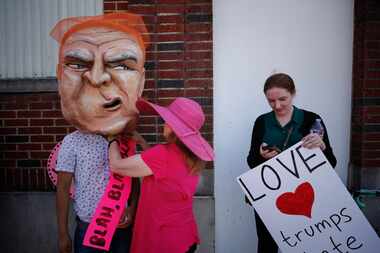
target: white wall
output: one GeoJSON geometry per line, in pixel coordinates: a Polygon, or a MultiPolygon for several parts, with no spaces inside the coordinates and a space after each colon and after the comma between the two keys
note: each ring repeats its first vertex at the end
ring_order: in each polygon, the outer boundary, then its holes
{"type": "Polygon", "coordinates": [[[285,72],[291,75],[295,81],[297,90],[295,105],[319,113],[326,123],[333,149],[338,160],[337,171],[342,180],[346,181],[349,156],[350,133],[351,87],[353,25],[353,0],[234,0],[213,0],[214,59],[214,144],[216,152],[215,173],[216,253],[247,252],[256,252],[256,235],[252,210],[244,204],[243,195],[235,179],[239,175],[248,170],[246,159],[250,144],[251,132],[254,121],[257,116],[270,110],[262,91],[264,80],[274,72],[285,72]]]}
{"type": "Polygon", "coordinates": [[[49,35],[50,31],[58,21],[65,17],[76,16],[87,16],[103,14],[103,0],[83,0],[79,1],[67,0],[0,0],[0,33],[1,37],[0,42],[0,79],[29,78],[51,78],[56,76],[56,68],[58,52],[58,43],[53,40],[49,35]]]}

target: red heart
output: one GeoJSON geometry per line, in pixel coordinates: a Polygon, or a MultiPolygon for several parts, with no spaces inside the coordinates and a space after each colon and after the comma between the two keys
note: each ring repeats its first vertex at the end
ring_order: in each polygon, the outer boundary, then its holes
{"type": "Polygon", "coordinates": [[[311,218],[312,207],[314,200],[314,192],[313,188],[311,184],[306,182],[299,185],[296,189],[294,193],[290,192],[283,193],[277,198],[276,203],[277,208],[283,213],[291,215],[302,215],[311,218]]]}

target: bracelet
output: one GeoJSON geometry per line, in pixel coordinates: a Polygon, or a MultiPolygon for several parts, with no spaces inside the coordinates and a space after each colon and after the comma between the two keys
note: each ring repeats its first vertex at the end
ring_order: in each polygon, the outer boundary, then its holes
{"type": "Polygon", "coordinates": [[[109,148],[112,143],[116,141],[118,145],[120,144],[119,140],[116,138],[112,139],[110,142],[109,140],[108,147],[109,148]]]}

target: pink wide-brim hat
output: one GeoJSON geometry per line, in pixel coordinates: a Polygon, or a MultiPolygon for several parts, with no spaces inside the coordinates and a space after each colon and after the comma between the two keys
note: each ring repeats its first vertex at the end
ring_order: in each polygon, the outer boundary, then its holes
{"type": "Polygon", "coordinates": [[[214,158],[214,153],[212,148],[206,140],[202,136],[199,130],[202,126],[205,120],[205,116],[201,107],[198,103],[193,100],[182,97],[178,97],[169,106],[165,107],[157,105],[142,99],[137,101],[136,105],[140,112],[160,115],[163,119],[172,129],[178,138],[197,156],[204,161],[212,161],[214,158]]]}

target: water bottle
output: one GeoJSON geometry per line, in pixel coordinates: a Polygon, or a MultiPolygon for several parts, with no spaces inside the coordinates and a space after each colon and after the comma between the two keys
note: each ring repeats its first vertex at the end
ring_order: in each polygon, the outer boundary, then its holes
{"type": "Polygon", "coordinates": [[[317,118],[313,124],[310,130],[310,133],[315,133],[321,136],[321,138],[324,134],[324,129],[320,118],[317,118]]]}

